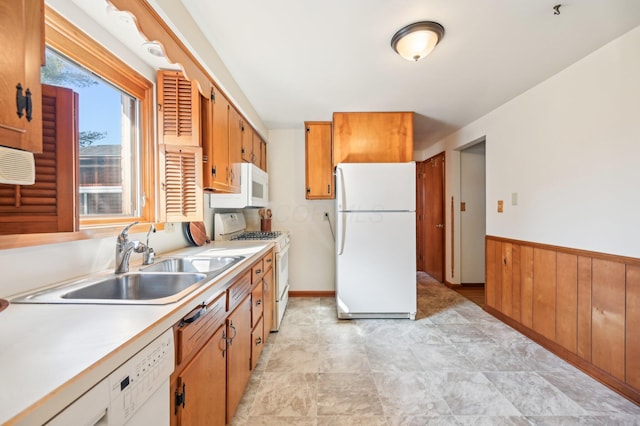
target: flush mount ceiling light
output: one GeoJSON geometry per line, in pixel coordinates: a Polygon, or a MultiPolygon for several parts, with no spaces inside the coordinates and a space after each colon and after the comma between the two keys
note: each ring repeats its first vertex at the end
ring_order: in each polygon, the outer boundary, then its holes
{"type": "Polygon", "coordinates": [[[402,57],[410,61],[417,61],[427,56],[435,47],[444,35],[444,27],[436,22],[428,21],[422,21],[407,25],[394,34],[391,41],[391,47],[402,57]]]}

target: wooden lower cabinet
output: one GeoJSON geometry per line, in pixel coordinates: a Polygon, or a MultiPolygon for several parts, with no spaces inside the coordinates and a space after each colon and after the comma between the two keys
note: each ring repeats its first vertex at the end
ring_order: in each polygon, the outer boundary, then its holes
{"type": "Polygon", "coordinates": [[[173,326],[176,345],[176,368],[171,377],[171,426],[225,425],[231,422],[271,329],[273,314],[273,251],[270,251],[243,271],[225,291],[206,306],[198,305],[180,321],[173,326]]]}
{"type": "Polygon", "coordinates": [[[228,338],[227,361],[227,418],[230,422],[241,399],[251,374],[251,336],[252,332],[251,321],[251,297],[247,296],[229,316],[227,320],[227,332],[228,338]]]}
{"type": "Polygon", "coordinates": [[[226,398],[225,391],[226,374],[225,333],[224,326],[221,326],[200,351],[182,371],[177,380],[174,398],[174,410],[178,426],[195,426],[199,425],[222,426],[226,424],[225,411],[226,398]]]}
{"type": "Polygon", "coordinates": [[[572,364],[636,402],[640,404],[640,345],[637,333],[640,322],[640,260],[636,259],[574,249],[486,236],[485,310],[515,328],[572,364]]]}

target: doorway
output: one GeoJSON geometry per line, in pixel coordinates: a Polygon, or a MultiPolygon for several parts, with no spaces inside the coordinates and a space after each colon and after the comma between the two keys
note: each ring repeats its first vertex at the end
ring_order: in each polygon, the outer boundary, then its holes
{"type": "Polygon", "coordinates": [[[416,189],[417,193],[416,204],[416,259],[417,269],[428,274],[439,282],[444,282],[445,260],[445,159],[445,153],[443,152],[416,164],[416,189]]]}
{"type": "Polygon", "coordinates": [[[462,285],[483,285],[485,280],[485,248],[486,220],[486,165],[485,140],[482,141],[460,151],[460,273],[460,281],[462,285]]]}

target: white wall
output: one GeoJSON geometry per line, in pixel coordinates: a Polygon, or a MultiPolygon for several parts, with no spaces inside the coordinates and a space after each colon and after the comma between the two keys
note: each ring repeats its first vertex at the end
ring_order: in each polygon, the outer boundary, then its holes
{"type": "MultiPolygon", "coordinates": [[[[453,160],[447,166],[447,201],[452,196],[459,201],[459,181],[454,177],[459,171],[459,158],[454,155],[458,148],[486,136],[487,234],[516,239],[640,258],[640,227],[637,220],[640,209],[640,119],[640,26],[629,32],[442,141],[447,151],[447,158],[453,160]],[[510,206],[512,192],[519,193],[519,206],[510,206]],[[500,199],[505,201],[504,213],[497,213],[496,204],[500,199]]],[[[454,265],[459,272],[459,251],[456,247],[454,265]]],[[[458,272],[446,278],[451,282],[459,282],[458,272]]],[[[447,248],[447,274],[450,274],[451,257],[447,248]]],[[[459,226],[459,212],[454,212],[455,220],[459,226]]]]}
{"type": "Polygon", "coordinates": [[[272,229],[287,229],[291,235],[291,243],[289,264],[290,283],[292,291],[335,291],[335,273],[334,242],[328,222],[324,218],[324,213],[328,212],[335,231],[334,200],[305,200],[305,138],[302,122],[299,129],[273,130],[269,131],[268,158],[270,205],[273,212],[272,229]]]}

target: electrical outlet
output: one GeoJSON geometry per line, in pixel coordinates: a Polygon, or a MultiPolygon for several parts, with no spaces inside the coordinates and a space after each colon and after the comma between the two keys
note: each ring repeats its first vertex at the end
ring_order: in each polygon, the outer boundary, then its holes
{"type": "Polygon", "coordinates": [[[498,200],[498,204],[497,209],[498,213],[502,213],[503,211],[504,201],[502,200],[498,200]]]}
{"type": "Polygon", "coordinates": [[[171,233],[175,231],[175,224],[173,222],[169,222],[165,223],[164,232],[171,233]]]}

